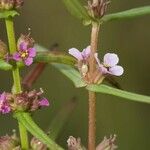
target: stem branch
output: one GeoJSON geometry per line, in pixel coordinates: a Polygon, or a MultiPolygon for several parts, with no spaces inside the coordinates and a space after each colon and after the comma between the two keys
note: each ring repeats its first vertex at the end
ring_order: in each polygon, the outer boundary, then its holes
{"type": "MultiPolygon", "coordinates": [[[[13,19],[11,18],[7,18],[9,19],[5,19],[7,34],[8,38],[9,48],[10,54],[11,54],[15,53],[17,49],[16,44],[15,36],[14,27],[13,19]]],[[[14,84],[14,88],[13,93],[16,94],[20,93],[22,92],[21,87],[20,76],[19,72],[19,68],[16,66],[14,66],[12,71],[14,84]]],[[[28,137],[26,128],[21,124],[19,122],[19,126],[20,136],[21,140],[22,150],[27,150],[29,149],[28,142],[28,137]]]]}

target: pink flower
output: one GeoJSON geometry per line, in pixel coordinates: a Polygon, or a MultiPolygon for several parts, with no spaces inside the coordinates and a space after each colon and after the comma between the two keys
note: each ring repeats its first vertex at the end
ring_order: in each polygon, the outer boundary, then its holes
{"type": "Polygon", "coordinates": [[[117,55],[113,53],[108,53],[104,55],[103,63],[100,63],[100,60],[98,58],[98,53],[95,53],[95,58],[98,64],[100,71],[104,74],[109,74],[117,76],[121,76],[124,72],[124,70],[122,66],[117,65],[119,61],[119,59],[117,55]]]}
{"type": "Polygon", "coordinates": [[[3,114],[9,113],[11,110],[11,109],[7,101],[7,97],[5,92],[4,91],[1,95],[0,93],[0,112],[3,114]]]}
{"type": "Polygon", "coordinates": [[[45,98],[44,98],[39,101],[39,105],[43,107],[43,106],[47,106],[48,108],[49,104],[49,101],[45,98]]]}
{"type": "Polygon", "coordinates": [[[87,48],[83,49],[83,50],[81,53],[78,49],[74,48],[69,49],[69,54],[73,56],[79,61],[84,61],[90,56],[91,50],[89,45],[87,48]]]}
{"type": "Polygon", "coordinates": [[[33,63],[33,59],[36,55],[36,51],[35,48],[31,47],[28,46],[28,43],[24,42],[21,42],[19,46],[18,52],[17,52],[13,55],[13,59],[16,61],[21,61],[22,60],[25,64],[26,65],[28,66],[32,64],[33,63]]]}

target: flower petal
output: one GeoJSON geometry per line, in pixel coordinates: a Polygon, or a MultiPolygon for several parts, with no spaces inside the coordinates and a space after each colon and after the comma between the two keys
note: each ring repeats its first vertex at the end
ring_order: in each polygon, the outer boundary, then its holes
{"type": "Polygon", "coordinates": [[[29,57],[35,57],[36,55],[36,49],[34,48],[30,48],[28,49],[29,53],[29,57]]]}
{"type": "Polygon", "coordinates": [[[25,65],[30,66],[33,62],[33,58],[32,57],[28,57],[24,62],[25,62],[25,65]]]}
{"type": "Polygon", "coordinates": [[[8,104],[4,104],[4,107],[3,105],[1,109],[0,110],[0,111],[2,114],[6,114],[10,112],[11,110],[12,109],[8,106],[6,105],[8,104]]]}
{"type": "Polygon", "coordinates": [[[5,101],[6,97],[6,93],[4,91],[0,96],[0,101],[5,101]]]}
{"type": "Polygon", "coordinates": [[[19,50],[23,51],[27,50],[27,48],[28,44],[25,42],[21,42],[19,48],[19,50]]]}
{"type": "Polygon", "coordinates": [[[99,67],[101,66],[100,61],[98,57],[98,53],[95,53],[94,56],[99,67]]]}
{"type": "Polygon", "coordinates": [[[115,66],[110,68],[109,70],[110,74],[117,76],[121,76],[124,72],[124,71],[123,67],[117,65],[115,66]]]}
{"type": "Polygon", "coordinates": [[[108,53],[104,55],[104,65],[106,65],[108,67],[112,67],[116,65],[117,63],[118,65],[119,59],[117,55],[113,53],[108,53]]]}
{"type": "Polygon", "coordinates": [[[90,56],[91,50],[91,46],[86,47],[88,48],[83,49],[83,51],[81,53],[84,58],[85,59],[86,59],[90,56]]]}
{"type": "Polygon", "coordinates": [[[49,101],[45,98],[43,98],[40,102],[39,100],[39,105],[42,106],[49,106],[49,101]]]}
{"type": "Polygon", "coordinates": [[[78,49],[74,48],[70,48],[72,49],[69,49],[69,54],[73,56],[80,61],[81,60],[83,60],[82,54],[81,53],[78,49]]]}
{"type": "Polygon", "coordinates": [[[13,53],[13,59],[16,61],[20,61],[21,59],[20,54],[19,53],[15,53],[14,55],[13,53]]]}

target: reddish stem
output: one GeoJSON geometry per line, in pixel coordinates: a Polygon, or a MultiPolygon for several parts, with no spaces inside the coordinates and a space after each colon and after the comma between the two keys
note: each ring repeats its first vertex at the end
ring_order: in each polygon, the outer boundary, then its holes
{"type": "MultiPolygon", "coordinates": [[[[89,121],[88,138],[88,150],[95,150],[96,144],[96,93],[94,92],[89,91],[89,121]]],[[[93,83],[93,75],[96,69],[96,64],[95,60],[94,55],[97,49],[98,41],[99,28],[99,24],[95,23],[92,24],[91,39],[91,54],[89,62],[89,71],[90,83],[93,83]]]]}

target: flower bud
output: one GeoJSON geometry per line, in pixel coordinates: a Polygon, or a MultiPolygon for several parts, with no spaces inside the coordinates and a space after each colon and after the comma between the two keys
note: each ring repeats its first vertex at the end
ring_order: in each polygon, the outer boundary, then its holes
{"type": "Polygon", "coordinates": [[[98,0],[98,2],[96,3],[92,3],[90,0],[88,3],[88,9],[89,13],[92,17],[99,18],[103,17],[105,15],[107,8],[107,7],[109,3],[109,1],[107,0],[98,0]]]}
{"type": "Polygon", "coordinates": [[[26,44],[28,48],[33,47],[35,42],[33,38],[30,37],[30,34],[26,35],[21,34],[20,38],[18,40],[17,44],[18,50],[19,50],[22,43],[25,43],[26,44]]]}
{"type": "Polygon", "coordinates": [[[32,150],[47,150],[47,146],[44,144],[39,140],[34,137],[33,137],[31,141],[31,146],[32,150]]]}
{"type": "Polygon", "coordinates": [[[109,150],[113,150],[117,149],[117,146],[114,144],[116,140],[116,135],[114,135],[112,136],[111,134],[110,138],[104,137],[103,141],[96,147],[96,150],[105,150],[105,149],[109,150]]]}
{"type": "Polygon", "coordinates": [[[83,146],[82,148],[81,140],[82,139],[78,138],[77,139],[72,136],[71,135],[67,141],[68,146],[68,150],[85,150],[83,146]]]}
{"type": "Polygon", "coordinates": [[[22,6],[24,1],[22,0],[0,0],[0,10],[8,10],[17,9],[21,7],[22,6]]]}
{"type": "Polygon", "coordinates": [[[22,0],[15,0],[15,8],[17,9],[21,7],[23,5],[24,1],[22,0]]]}
{"type": "Polygon", "coordinates": [[[9,10],[13,9],[14,5],[14,0],[0,0],[0,10],[9,10]]]}
{"type": "Polygon", "coordinates": [[[19,148],[18,145],[19,147],[19,142],[18,137],[17,139],[15,132],[12,136],[8,136],[8,135],[0,137],[0,150],[10,150],[14,149],[15,150],[20,150],[15,148],[19,148]]]}
{"type": "Polygon", "coordinates": [[[0,58],[4,58],[4,57],[7,53],[7,47],[5,43],[4,42],[0,40],[0,58]]]}

